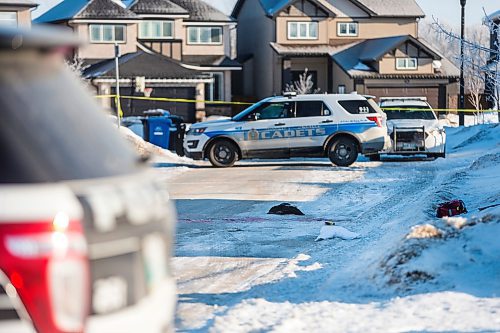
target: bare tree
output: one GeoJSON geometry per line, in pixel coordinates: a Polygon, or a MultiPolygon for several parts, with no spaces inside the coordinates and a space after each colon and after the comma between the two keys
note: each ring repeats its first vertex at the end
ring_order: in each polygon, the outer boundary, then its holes
{"type": "Polygon", "coordinates": [[[313,89],[314,85],[311,74],[308,74],[308,69],[307,67],[303,73],[299,75],[299,80],[293,82],[286,85],[285,90],[287,92],[295,92],[298,94],[312,94],[319,93],[320,89],[319,88],[315,89],[313,89]]]}
{"type": "Polygon", "coordinates": [[[80,77],[82,77],[83,73],[83,72],[87,67],[84,63],[82,59],[76,57],[76,56],[72,58],[74,59],[68,60],[65,61],[65,62],[68,68],[73,72],[80,77]]]}
{"type": "MultiPolygon", "coordinates": [[[[453,45],[453,49],[458,49],[462,43],[464,47],[464,55],[462,58],[459,52],[453,51],[455,53],[451,58],[455,60],[459,65],[463,63],[464,67],[465,87],[471,95],[470,100],[477,110],[481,110],[480,99],[480,92],[484,90],[485,85],[490,85],[493,89],[494,93],[487,96],[494,105],[494,109],[498,110],[499,105],[500,85],[500,74],[498,71],[500,67],[498,59],[500,58],[498,49],[493,49],[487,46],[483,33],[474,32],[469,34],[463,39],[455,32],[435,20],[431,27],[448,43],[453,45]]],[[[499,29],[499,26],[487,18],[484,23],[490,29],[499,29]]]]}

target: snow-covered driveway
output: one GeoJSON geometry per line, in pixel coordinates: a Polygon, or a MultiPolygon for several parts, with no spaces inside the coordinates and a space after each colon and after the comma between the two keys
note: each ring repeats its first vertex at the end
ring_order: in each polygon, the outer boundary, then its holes
{"type": "MultiPolygon", "coordinates": [[[[500,298],[464,292],[466,288],[449,288],[436,279],[422,286],[388,285],[381,274],[381,263],[388,254],[393,253],[413,225],[435,221],[434,204],[459,194],[466,202],[480,206],[479,199],[494,200],[495,192],[484,191],[486,198],[481,198],[481,190],[473,182],[458,192],[451,179],[467,172],[472,164],[484,155],[498,154],[498,127],[487,127],[488,134],[482,137],[478,129],[452,130],[449,158],[432,161],[406,161],[372,162],[360,160],[350,168],[333,167],[326,160],[275,162],[246,162],[229,169],[216,169],[201,165],[178,172],[169,178],[171,195],[177,202],[179,218],[174,269],[178,279],[179,300],[177,326],[182,331],[300,331],[351,331],[500,330],[500,298]],[[359,239],[314,241],[324,223],[329,220],[360,235],[359,239]],[[306,215],[298,217],[266,215],[269,208],[280,202],[289,202],[298,206],[306,215]]],[[[498,282],[486,291],[500,293],[498,282]]],[[[486,166],[498,171],[498,161],[486,166]]]]}

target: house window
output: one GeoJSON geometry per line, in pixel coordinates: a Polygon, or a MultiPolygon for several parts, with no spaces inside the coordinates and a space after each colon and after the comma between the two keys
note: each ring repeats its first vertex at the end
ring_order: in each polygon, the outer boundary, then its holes
{"type": "Polygon", "coordinates": [[[125,33],[126,25],[96,24],[91,24],[89,30],[90,28],[90,41],[93,43],[125,43],[125,33]]]}
{"type": "Polygon", "coordinates": [[[288,39],[318,39],[318,22],[288,22],[288,39]]]}
{"type": "Polygon", "coordinates": [[[397,58],[396,61],[396,69],[401,70],[413,70],[417,69],[418,65],[418,62],[416,58],[397,58]]]}
{"type": "Polygon", "coordinates": [[[17,21],[17,12],[0,12],[0,25],[3,26],[17,26],[18,22],[17,21]]]}
{"type": "Polygon", "coordinates": [[[344,85],[338,85],[338,88],[337,93],[340,94],[345,94],[346,92],[346,86],[344,85]]]}
{"type": "Polygon", "coordinates": [[[219,72],[214,72],[210,73],[206,73],[208,74],[213,78],[213,82],[208,84],[205,84],[205,99],[211,101],[220,101],[224,99],[223,93],[224,89],[223,78],[223,73],[219,72]]]}
{"type": "Polygon", "coordinates": [[[142,21],[139,25],[139,38],[150,39],[164,39],[173,38],[173,21],[142,21]]]}
{"type": "Polygon", "coordinates": [[[222,27],[188,27],[188,44],[222,44],[222,27]]]}
{"type": "Polygon", "coordinates": [[[340,36],[358,36],[358,23],[356,22],[339,22],[337,25],[337,35],[340,36]]]}

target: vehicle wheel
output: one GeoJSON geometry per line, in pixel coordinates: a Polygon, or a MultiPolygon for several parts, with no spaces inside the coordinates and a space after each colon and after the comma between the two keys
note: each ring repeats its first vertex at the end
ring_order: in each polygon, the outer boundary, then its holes
{"type": "Polygon", "coordinates": [[[234,165],[238,158],[237,147],[231,142],[227,140],[219,140],[210,145],[208,152],[208,156],[209,160],[213,166],[218,167],[230,167],[234,165]]]}
{"type": "Polygon", "coordinates": [[[338,166],[348,166],[354,163],[358,156],[358,147],[357,142],[353,139],[346,137],[341,137],[333,140],[330,145],[328,151],[328,157],[332,163],[338,166]]]}
{"type": "Polygon", "coordinates": [[[380,161],[381,159],[380,154],[371,154],[373,155],[368,155],[369,160],[372,161],[380,161]]]}

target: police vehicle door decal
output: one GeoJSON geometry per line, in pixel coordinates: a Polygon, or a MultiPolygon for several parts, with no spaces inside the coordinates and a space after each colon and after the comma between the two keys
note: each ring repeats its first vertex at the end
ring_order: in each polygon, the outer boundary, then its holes
{"type": "Polygon", "coordinates": [[[242,149],[248,151],[277,149],[288,150],[289,147],[287,131],[290,118],[293,114],[293,110],[294,102],[283,102],[265,103],[248,116],[248,120],[242,124],[243,135],[243,139],[240,143],[242,149]]]}

